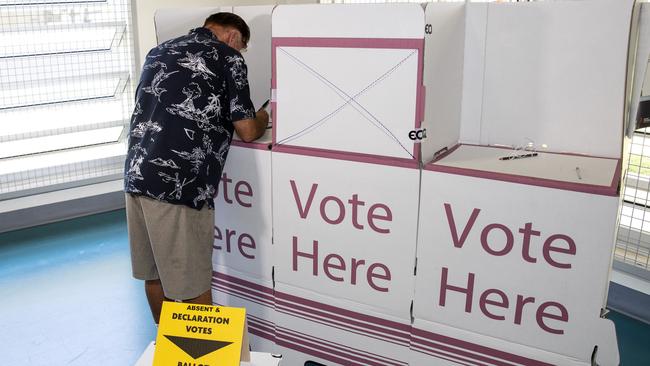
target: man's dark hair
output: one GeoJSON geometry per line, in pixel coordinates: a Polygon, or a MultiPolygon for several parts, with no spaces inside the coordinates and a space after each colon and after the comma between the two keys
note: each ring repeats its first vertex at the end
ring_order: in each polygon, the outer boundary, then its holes
{"type": "Polygon", "coordinates": [[[246,46],[250,38],[250,30],[247,24],[242,18],[235,14],[227,12],[221,12],[210,15],[205,21],[204,26],[210,24],[215,24],[220,25],[224,27],[232,27],[236,29],[241,33],[242,37],[242,41],[246,46]]]}

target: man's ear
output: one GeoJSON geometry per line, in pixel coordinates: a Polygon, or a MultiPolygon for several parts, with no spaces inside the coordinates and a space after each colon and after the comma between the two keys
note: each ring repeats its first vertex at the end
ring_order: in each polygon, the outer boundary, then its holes
{"type": "Polygon", "coordinates": [[[235,48],[237,41],[236,37],[237,37],[236,31],[233,29],[229,29],[227,32],[227,38],[226,36],[227,42],[226,42],[230,47],[235,48]]]}

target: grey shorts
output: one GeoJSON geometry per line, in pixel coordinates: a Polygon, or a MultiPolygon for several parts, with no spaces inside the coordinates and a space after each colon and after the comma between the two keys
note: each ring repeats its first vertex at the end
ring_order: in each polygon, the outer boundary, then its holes
{"type": "Polygon", "coordinates": [[[210,289],[212,276],[212,255],[214,232],[214,211],[205,205],[200,211],[186,206],[166,203],[145,197],[126,194],[126,202],[127,224],[131,253],[133,276],[141,280],[153,280],[160,279],[166,297],[175,300],[183,300],[195,298],[210,289]]]}

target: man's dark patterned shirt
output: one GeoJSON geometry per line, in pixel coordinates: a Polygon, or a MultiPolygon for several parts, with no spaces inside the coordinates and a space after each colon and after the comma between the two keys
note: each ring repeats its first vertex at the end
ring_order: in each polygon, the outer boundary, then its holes
{"type": "Polygon", "coordinates": [[[255,112],[250,97],[246,66],[243,58],[239,52],[220,41],[206,28],[196,28],[187,35],[167,41],[152,49],[146,57],[140,81],[137,88],[135,109],[131,118],[128,151],[125,166],[125,192],[150,197],[160,201],[176,204],[181,204],[200,209],[207,203],[210,208],[214,207],[214,197],[231,142],[233,130],[233,121],[254,118],[255,112]]]}

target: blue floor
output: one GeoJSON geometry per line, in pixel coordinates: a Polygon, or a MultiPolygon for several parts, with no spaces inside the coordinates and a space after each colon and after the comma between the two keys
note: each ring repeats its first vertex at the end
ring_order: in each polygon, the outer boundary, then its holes
{"type": "MultiPolygon", "coordinates": [[[[124,211],[120,210],[48,225],[0,234],[0,364],[25,366],[92,365],[128,366],[134,364],[149,342],[155,338],[155,330],[144,295],[141,281],[132,280],[124,211]]],[[[616,323],[622,366],[650,366],[650,326],[612,311],[610,318],[616,323]]]]}
{"type": "Polygon", "coordinates": [[[1,364],[26,366],[37,365],[69,365],[73,366],[104,365],[118,366],[133,365],[151,340],[155,338],[155,330],[144,295],[142,281],[132,280],[124,211],[121,210],[39,227],[0,234],[0,346],[1,364]]]}

